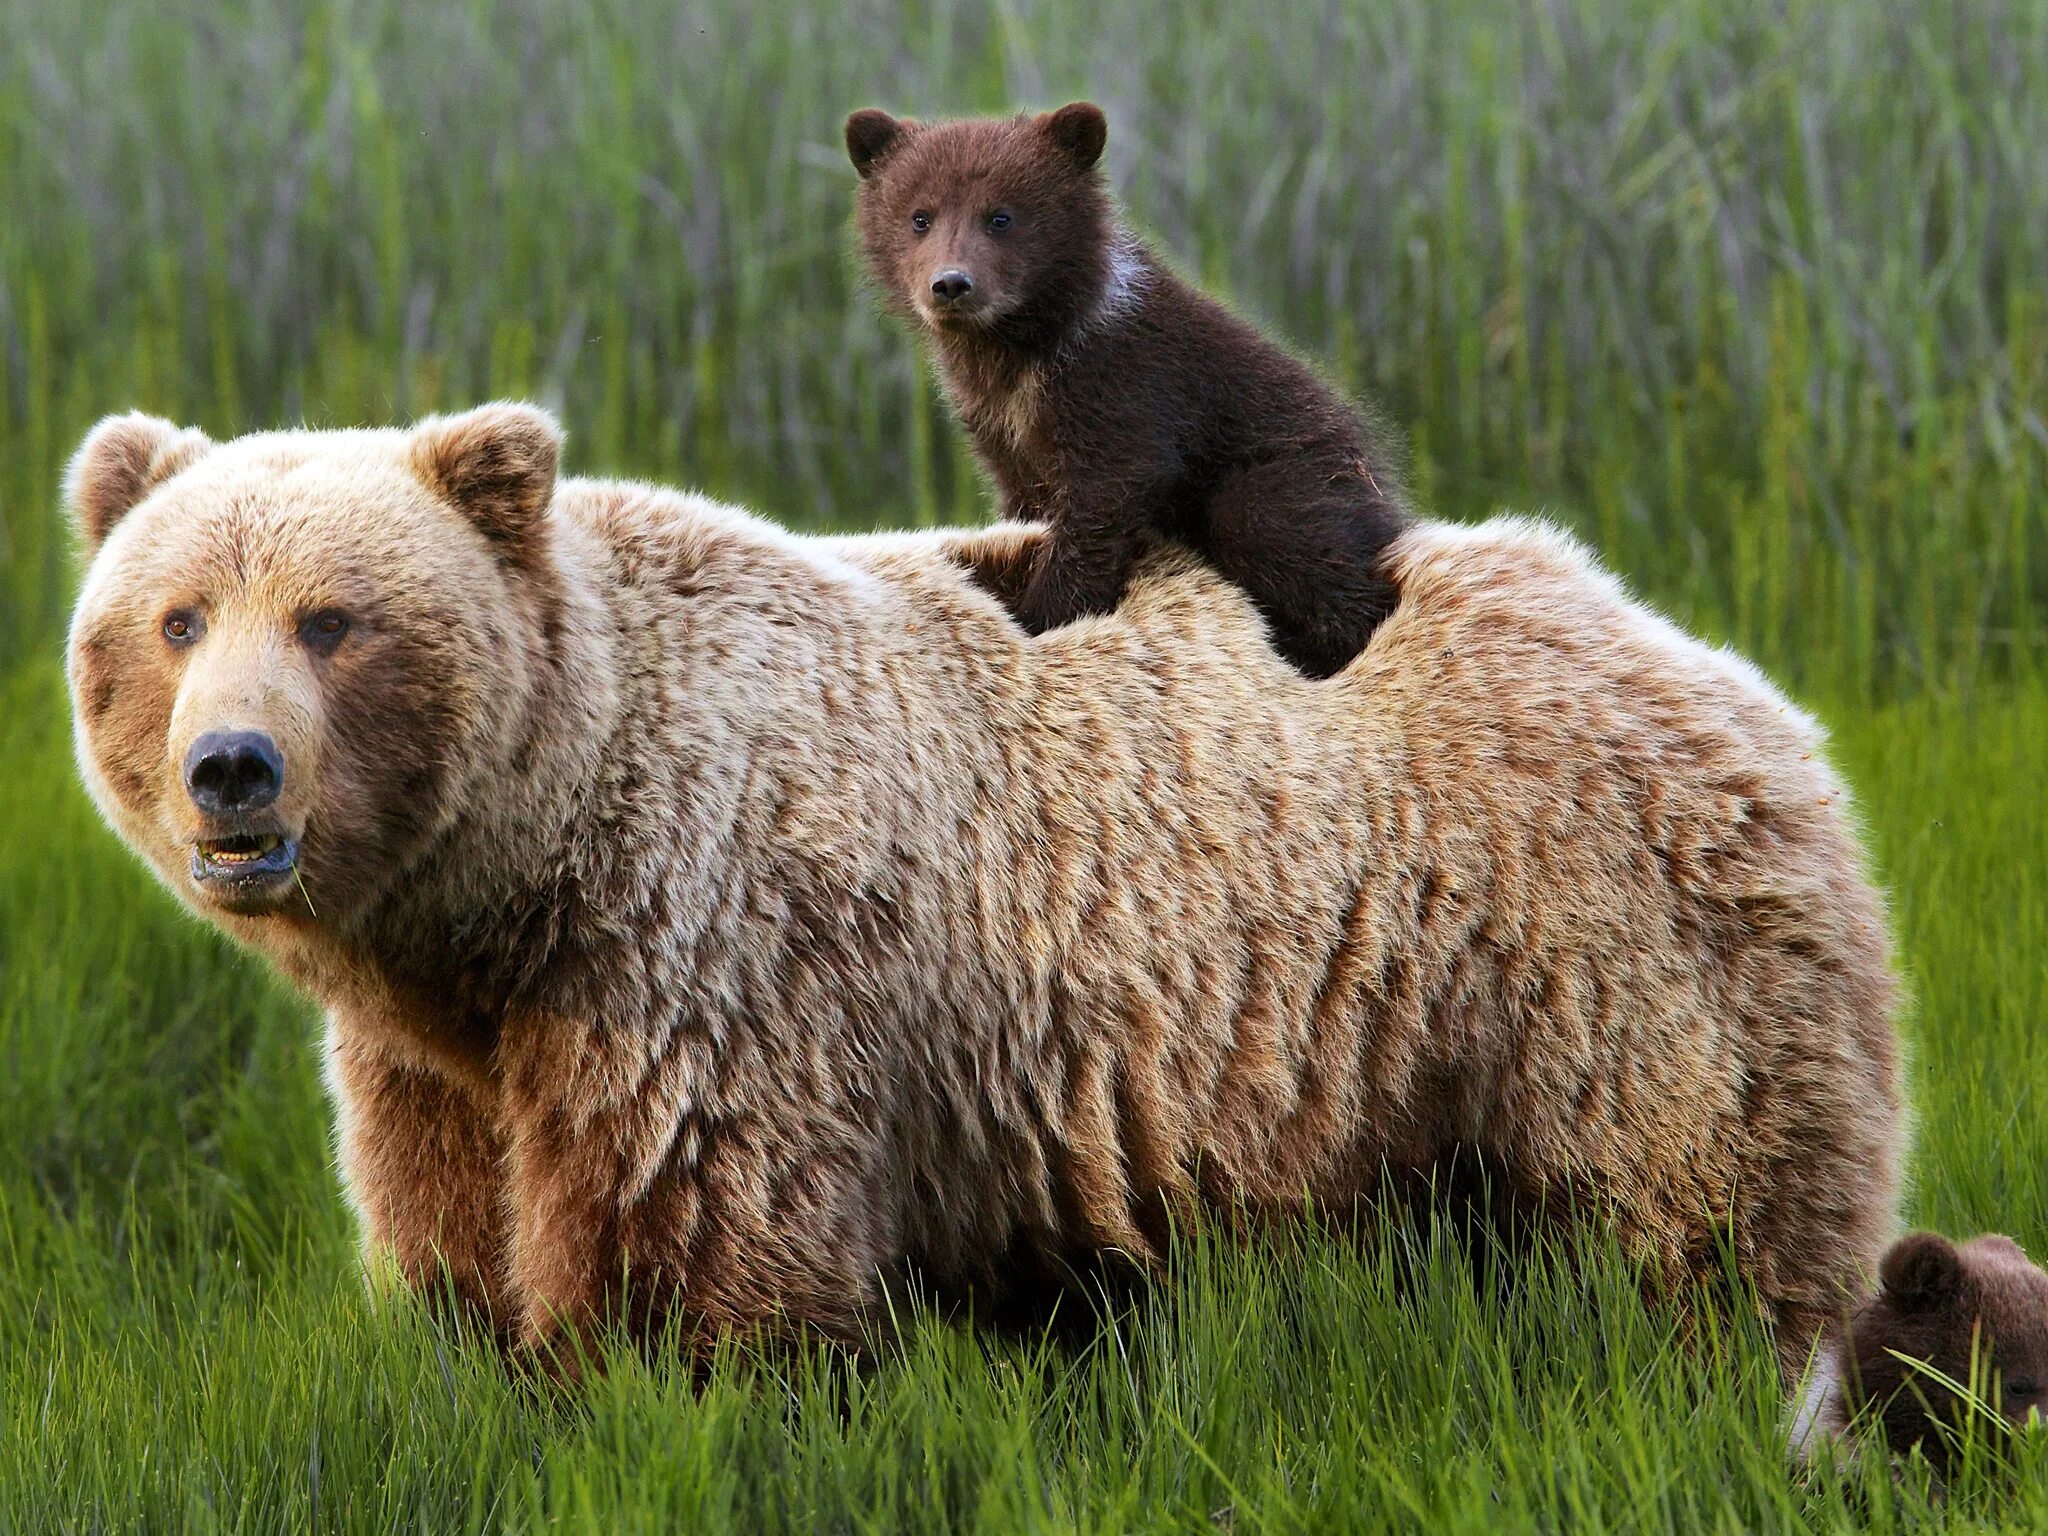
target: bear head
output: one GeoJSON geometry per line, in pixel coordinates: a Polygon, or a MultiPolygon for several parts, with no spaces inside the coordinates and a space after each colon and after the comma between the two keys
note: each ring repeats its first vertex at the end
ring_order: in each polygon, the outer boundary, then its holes
{"type": "Polygon", "coordinates": [[[871,275],[890,306],[937,336],[986,334],[1024,346],[1051,344],[1092,311],[1110,279],[1114,226],[1112,207],[1097,165],[1108,133],[1102,110],[1084,101],[1038,116],[919,123],[872,109],[854,112],[845,125],[846,148],[862,180],[857,199],[858,236],[871,275]]]}
{"type": "Polygon", "coordinates": [[[550,623],[548,527],[561,436],[552,418],[530,406],[496,404],[395,432],[271,432],[216,445],[199,432],[142,414],[108,418],[90,433],[68,470],[65,499],[90,561],[70,630],[67,662],[82,775],[103,813],[183,901],[248,940],[260,939],[267,923],[345,922],[377,900],[459,815],[473,783],[509,754],[540,651],[533,634],[550,623]]]}
{"type": "Polygon", "coordinates": [[[1880,1264],[1881,1289],[1850,1321],[1848,1332],[1850,1406],[1874,1406],[1891,1448],[1902,1453],[1918,1443],[1937,1464],[1946,1458],[1946,1442],[1936,1427],[1959,1424],[1968,1406],[1953,1388],[1964,1387],[2017,1426],[2048,1412],[2048,1276],[2008,1237],[1988,1234],[1959,1245],[1935,1233],[1912,1233],[1892,1245],[1880,1264]]]}

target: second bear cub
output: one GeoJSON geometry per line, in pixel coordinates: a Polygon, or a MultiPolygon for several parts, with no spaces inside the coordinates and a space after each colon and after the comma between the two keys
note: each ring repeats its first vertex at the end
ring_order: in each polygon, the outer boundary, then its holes
{"type": "Polygon", "coordinates": [[[1858,1414],[1869,1413],[1890,1449],[1902,1455],[1918,1445],[1939,1473],[1948,1471],[1950,1434],[1961,1425],[1967,1406],[1951,1384],[1982,1394],[1985,1405],[2016,1426],[2048,1411],[2048,1275],[2009,1237],[1990,1233],[1959,1245],[1936,1233],[1917,1232],[1897,1240],[1880,1263],[1881,1289],[1848,1318],[1843,1342],[1815,1375],[1794,1433],[1795,1448],[1809,1453],[1845,1431],[1858,1414]]]}
{"type": "Polygon", "coordinates": [[[1931,1432],[1935,1424],[1960,1422],[1962,1404],[1945,1382],[1975,1387],[1996,1411],[2016,1424],[2048,1407],[2048,1277],[2011,1238],[1993,1233],[1959,1245],[1935,1233],[1915,1233],[1897,1242],[1881,1265],[1882,1290],[1850,1322],[1847,1392],[1850,1405],[1871,1404],[1880,1412],[1887,1440],[1896,1452],[1921,1443],[1939,1466],[1945,1461],[1945,1445],[1931,1432]],[[1938,1375],[1915,1368],[1922,1361],[1938,1375]]]}
{"type": "Polygon", "coordinates": [[[1396,590],[1378,566],[1381,551],[1409,520],[1391,457],[1363,419],[1301,362],[1227,309],[1178,279],[1120,226],[1097,166],[1108,128],[1099,108],[1080,102],[1043,116],[921,124],[865,109],[846,122],[847,149],[861,177],[857,219],[864,255],[888,302],[931,341],[949,394],[1001,494],[1003,516],[1048,523],[1052,534],[1013,607],[1034,632],[1114,609],[1148,536],[1161,533],[1188,544],[1249,593],[1274,629],[1277,646],[1303,671],[1322,677],[1342,669],[1396,604],[1396,590]]]}

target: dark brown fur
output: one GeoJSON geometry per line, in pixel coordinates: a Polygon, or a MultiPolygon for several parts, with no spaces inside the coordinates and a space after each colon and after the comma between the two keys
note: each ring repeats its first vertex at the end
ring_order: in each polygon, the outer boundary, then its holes
{"type": "Polygon", "coordinates": [[[1050,523],[1053,533],[1014,610],[1037,633],[1116,606],[1149,534],[1161,532],[1189,544],[1254,598],[1287,657],[1312,676],[1332,675],[1352,659],[1397,601],[1379,555],[1409,519],[1389,448],[1311,369],[1226,308],[1188,285],[1119,227],[1096,163],[1107,129],[1099,109],[1081,102],[1042,117],[918,124],[863,110],[847,121],[848,150],[863,178],[857,211],[863,252],[884,297],[932,343],[951,398],[1000,492],[1004,517],[1050,523]],[[941,303],[932,285],[941,274],[964,274],[972,291],[941,303]]]}
{"type": "Polygon", "coordinates": [[[1843,1389],[1849,1411],[1874,1406],[1889,1447],[1902,1454],[1918,1444],[1936,1468],[1945,1470],[1950,1445],[1937,1426],[1958,1426],[1968,1406],[1940,1378],[1971,1389],[2015,1424],[2048,1406],[2048,1276],[2008,1237],[1987,1234],[1960,1246],[1935,1233],[1905,1236],[1888,1251],[1881,1265],[1882,1290],[1851,1319],[1843,1389]]]}

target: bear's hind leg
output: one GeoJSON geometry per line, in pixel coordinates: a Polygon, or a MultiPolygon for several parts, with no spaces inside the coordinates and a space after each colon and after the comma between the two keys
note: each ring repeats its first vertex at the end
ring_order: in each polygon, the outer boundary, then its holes
{"type": "Polygon", "coordinates": [[[1195,536],[1196,546],[1221,574],[1244,588],[1273,628],[1275,647],[1302,672],[1321,679],[1344,669],[1398,604],[1398,588],[1380,571],[1380,553],[1404,525],[1398,515],[1380,506],[1357,470],[1312,458],[1275,460],[1237,470],[1224,477],[1211,493],[1195,536]]]}

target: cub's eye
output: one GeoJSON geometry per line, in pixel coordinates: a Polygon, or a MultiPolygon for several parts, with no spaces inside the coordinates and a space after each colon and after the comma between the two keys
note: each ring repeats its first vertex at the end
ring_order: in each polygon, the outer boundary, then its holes
{"type": "Polygon", "coordinates": [[[165,639],[174,645],[180,646],[189,645],[199,637],[202,626],[199,616],[189,611],[177,610],[167,615],[162,621],[161,631],[165,639]]]}
{"type": "Polygon", "coordinates": [[[991,231],[1000,232],[1008,229],[1013,221],[1011,212],[1004,210],[997,210],[989,215],[986,220],[987,226],[991,231]]]}
{"type": "Polygon", "coordinates": [[[929,231],[933,219],[928,211],[918,210],[911,215],[911,226],[915,232],[922,234],[929,231]]]}
{"type": "Polygon", "coordinates": [[[323,609],[308,615],[299,625],[299,635],[302,643],[315,650],[324,652],[333,650],[350,629],[350,621],[347,615],[336,609],[323,609]]]}
{"type": "Polygon", "coordinates": [[[2007,1380],[2004,1384],[2006,1395],[2011,1398],[2024,1400],[2033,1398],[2038,1395],[2038,1384],[2033,1377],[2015,1377],[2007,1380]]]}

